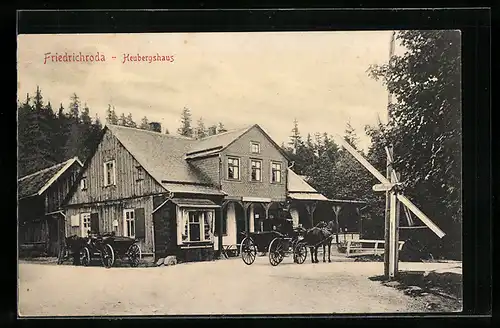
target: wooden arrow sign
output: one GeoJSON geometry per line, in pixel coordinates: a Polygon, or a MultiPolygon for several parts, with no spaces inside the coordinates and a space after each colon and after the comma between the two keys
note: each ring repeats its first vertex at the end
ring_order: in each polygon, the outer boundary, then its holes
{"type": "Polygon", "coordinates": [[[385,184],[381,183],[383,184],[377,184],[372,187],[372,190],[378,192],[383,192],[391,190],[395,185],[393,184],[385,184]]]}
{"type": "MultiPolygon", "coordinates": [[[[360,154],[350,145],[341,137],[337,134],[336,136],[340,144],[354,157],[371,173],[383,184],[391,185],[391,182],[385,177],[374,167],[360,154]]],[[[398,194],[396,196],[398,200],[402,203],[412,212],[430,229],[440,238],[441,238],[446,234],[422,212],[407,198],[404,195],[398,194]]]]}

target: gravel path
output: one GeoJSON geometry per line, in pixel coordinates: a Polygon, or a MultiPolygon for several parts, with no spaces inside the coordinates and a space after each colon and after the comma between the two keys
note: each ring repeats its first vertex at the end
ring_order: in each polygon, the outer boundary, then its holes
{"type": "MultiPolygon", "coordinates": [[[[255,314],[372,313],[421,312],[425,309],[422,301],[405,295],[401,291],[383,286],[380,282],[368,280],[369,277],[380,275],[383,271],[383,263],[365,262],[338,262],[313,264],[308,262],[301,265],[294,264],[289,257],[277,267],[272,267],[266,257],[258,258],[253,265],[247,266],[238,258],[209,262],[181,264],[169,267],[134,268],[116,268],[61,266],[46,264],[19,263],[19,314],[30,316],[47,316],[159,315],[210,314],[255,314]]],[[[404,262],[399,266],[404,270],[404,262]]]]}

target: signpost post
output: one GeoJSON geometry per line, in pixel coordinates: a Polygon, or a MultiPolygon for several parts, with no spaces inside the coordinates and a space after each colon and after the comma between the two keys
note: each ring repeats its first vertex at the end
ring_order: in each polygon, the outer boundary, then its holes
{"type": "MultiPolygon", "coordinates": [[[[387,278],[393,278],[397,275],[399,255],[398,256],[399,242],[399,208],[401,203],[418,218],[441,239],[446,234],[436,225],[407,198],[400,191],[401,183],[398,182],[397,174],[392,174],[392,166],[388,173],[389,179],[385,177],[377,170],[359,153],[348,143],[341,137],[337,135],[337,141],[342,146],[371,173],[382,183],[372,187],[374,191],[384,191],[389,194],[388,209],[389,218],[386,222],[386,248],[385,255],[384,272],[387,278]]],[[[392,160],[392,153],[391,156],[387,158],[392,160]]]]}

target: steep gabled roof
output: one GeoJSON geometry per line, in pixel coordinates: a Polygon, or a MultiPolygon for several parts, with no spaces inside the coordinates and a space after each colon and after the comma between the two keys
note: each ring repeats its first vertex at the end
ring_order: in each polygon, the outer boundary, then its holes
{"type": "Polygon", "coordinates": [[[195,158],[208,155],[213,153],[217,153],[226,148],[235,141],[252,128],[255,125],[247,126],[246,127],[232,130],[222,133],[206,137],[199,140],[195,143],[192,146],[185,154],[187,159],[191,158],[195,158]]]}
{"type": "Polygon", "coordinates": [[[186,152],[198,141],[194,139],[185,137],[168,135],[152,131],[113,125],[105,125],[125,148],[153,178],[168,191],[177,192],[208,194],[222,194],[220,191],[210,186],[210,182],[191,168],[190,164],[184,159],[186,152]]]}
{"type": "Polygon", "coordinates": [[[68,169],[76,162],[81,168],[83,165],[77,157],[75,157],[66,161],[41,170],[18,179],[18,198],[20,199],[38,195],[40,195],[48,188],[68,169]]]}
{"type": "Polygon", "coordinates": [[[262,129],[258,124],[256,124],[237,129],[231,130],[223,133],[203,138],[193,145],[186,154],[185,159],[193,159],[210,155],[216,154],[227,148],[253,128],[257,128],[280,152],[283,156],[289,160],[288,156],[275,141],[271,138],[267,132],[262,129]]]}
{"type": "Polygon", "coordinates": [[[298,175],[290,169],[288,169],[288,175],[287,184],[288,196],[293,199],[302,200],[313,200],[328,201],[328,198],[320,193],[306,182],[302,177],[298,175]]]}
{"type": "Polygon", "coordinates": [[[330,199],[326,197],[320,193],[306,182],[306,176],[300,175],[297,174],[290,169],[288,169],[288,179],[287,183],[288,193],[288,197],[296,200],[309,201],[326,201],[332,204],[339,204],[366,205],[368,202],[360,200],[340,199],[330,199]]]}

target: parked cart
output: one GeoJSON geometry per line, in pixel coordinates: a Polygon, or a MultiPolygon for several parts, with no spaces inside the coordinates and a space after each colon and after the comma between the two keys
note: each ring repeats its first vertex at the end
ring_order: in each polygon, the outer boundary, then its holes
{"type": "Polygon", "coordinates": [[[114,233],[109,233],[99,234],[89,233],[86,243],[80,253],[80,263],[85,266],[89,265],[95,257],[98,257],[102,263],[104,267],[109,268],[113,265],[114,261],[114,254],[113,250],[109,244],[108,239],[113,237],[114,233]]]}
{"type": "Polygon", "coordinates": [[[307,250],[303,243],[299,243],[302,237],[303,228],[293,229],[292,223],[285,219],[284,223],[279,226],[277,230],[262,232],[255,232],[245,233],[246,236],[241,243],[240,252],[243,262],[248,265],[252,265],[255,260],[257,252],[269,253],[269,260],[272,266],[276,266],[289,254],[293,254],[294,262],[300,264],[304,262],[307,256],[307,250]]]}
{"type": "Polygon", "coordinates": [[[294,262],[300,264],[304,263],[307,257],[307,251],[306,244],[302,240],[301,230],[296,230],[296,234],[291,236],[281,235],[276,236],[271,242],[269,246],[269,261],[271,265],[276,266],[282,262],[287,255],[292,254],[294,262]]]}
{"type": "Polygon", "coordinates": [[[138,240],[132,238],[120,236],[115,236],[114,234],[105,240],[105,244],[110,251],[112,260],[111,262],[111,266],[114,265],[116,259],[126,259],[131,267],[136,267],[139,265],[142,255],[138,240]]]}

